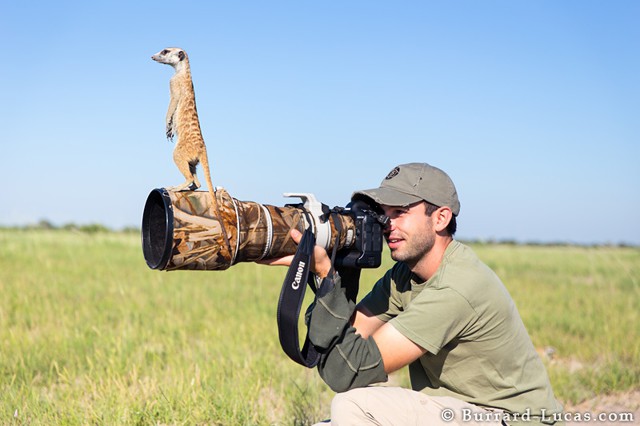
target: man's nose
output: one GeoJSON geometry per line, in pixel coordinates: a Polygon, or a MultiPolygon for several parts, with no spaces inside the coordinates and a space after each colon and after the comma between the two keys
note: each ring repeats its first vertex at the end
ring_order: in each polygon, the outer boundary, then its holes
{"type": "Polygon", "coordinates": [[[384,231],[387,232],[391,232],[394,228],[395,230],[395,221],[391,218],[389,218],[385,226],[384,231]]]}

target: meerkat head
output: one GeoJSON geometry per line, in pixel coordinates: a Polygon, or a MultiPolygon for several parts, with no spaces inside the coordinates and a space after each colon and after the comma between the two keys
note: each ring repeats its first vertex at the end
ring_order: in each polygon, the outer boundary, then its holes
{"type": "Polygon", "coordinates": [[[170,65],[175,68],[188,60],[187,54],[183,49],[172,47],[168,47],[150,57],[155,61],[161,63],[170,65]]]}

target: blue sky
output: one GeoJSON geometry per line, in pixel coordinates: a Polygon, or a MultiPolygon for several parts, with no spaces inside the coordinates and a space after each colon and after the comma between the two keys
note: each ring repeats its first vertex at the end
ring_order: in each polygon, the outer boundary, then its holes
{"type": "Polygon", "coordinates": [[[164,137],[164,119],[169,98],[168,83],[172,68],[154,63],[149,57],[166,46],[182,46],[190,56],[200,118],[216,185],[223,186],[236,198],[281,206],[284,192],[311,192],[330,206],[346,204],[353,190],[375,187],[396,164],[425,161],[446,170],[456,183],[462,204],[457,236],[465,238],[640,244],[640,1],[438,1],[330,1],[86,2],[1,2],[0,33],[3,45],[0,176],[5,185],[0,202],[0,225],[28,224],[46,219],[56,224],[98,222],[114,228],[140,225],[143,204],[151,188],[179,184],[183,180],[172,161],[173,145],[164,137]]]}

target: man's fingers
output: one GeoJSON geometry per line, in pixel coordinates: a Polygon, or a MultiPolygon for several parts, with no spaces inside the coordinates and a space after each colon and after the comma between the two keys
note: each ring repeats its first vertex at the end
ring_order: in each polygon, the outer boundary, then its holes
{"type": "Polygon", "coordinates": [[[290,234],[292,238],[296,243],[297,244],[299,243],[301,239],[303,234],[295,228],[290,231],[290,234]]]}
{"type": "MultiPolygon", "coordinates": [[[[273,259],[265,259],[256,261],[256,263],[266,265],[276,265],[289,266],[293,259],[294,255],[290,255],[282,257],[273,259]]],[[[302,233],[297,230],[298,229],[293,229],[290,234],[295,243],[298,244],[302,237],[302,233]]]]}

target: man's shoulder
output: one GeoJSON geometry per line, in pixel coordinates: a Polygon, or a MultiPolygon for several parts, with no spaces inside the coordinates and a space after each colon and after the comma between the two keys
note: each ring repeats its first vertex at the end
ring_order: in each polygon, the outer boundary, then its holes
{"type": "Polygon", "coordinates": [[[481,261],[473,249],[469,246],[461,242],[456,240],[452,240],[446,249],[442,261],[442,263],[446,264],[451,263],[482,263],[481,261]]]}
{"type": "Polygon", "coordinates": [[[448,288],[453,290],[469,301],[470,305],[475,306],[486,299],[509,298],[503,283],[493,270],[482,261],[470,247],[462,243],[454,241],[447,250],[432,284],[433,288],[448,288]]]}
{"type": "Polygon", "coordinates": [[[464,283],[473,282],[480,280],[499,281],[497,276],[492,269],[483,262],[469,246],[454,240],[447,249],[437,273],[438,277],[441,281],[447,282],[450,280],[460,280],[464,283]]]}

